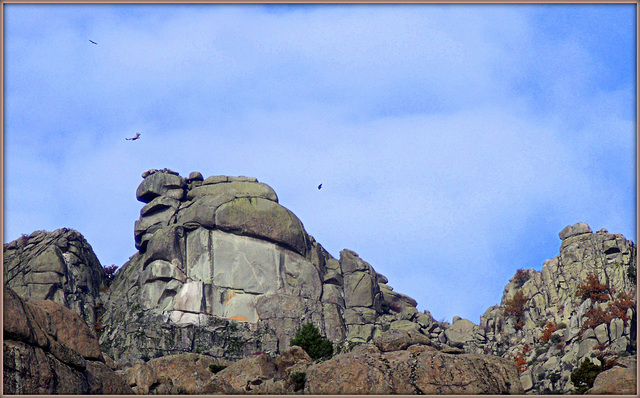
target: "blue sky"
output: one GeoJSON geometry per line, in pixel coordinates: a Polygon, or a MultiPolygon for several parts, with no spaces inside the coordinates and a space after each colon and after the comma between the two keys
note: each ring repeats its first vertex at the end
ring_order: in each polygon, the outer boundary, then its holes
{"type": "Polygon", "coordinates": [[[586,221],[594,231],[602,227],[636,241],[636,4],[602,5],[149,5],[46,5],[4,4],[4,243],[39,229],[75,228],[87,238],[103,265],[121,265],[134,253],[133,226],[142,204],[134,198],[143,170],[170,167],[185,177],[194,170],[206,175],[251,175],[273,187],[283,205],[300,217],[306,229],[336,258],[344,247],[354,250],[388,278],[394,289],[417,299],[419,310],[428,310],[439,320],[459,315],[476,323],[487,307],[499,303],[504,286],[519,267],[541,269],[543,261],[559,254],[558,232],[567,225],[586,221]],[[137,142],[124,141],[136,132],[143,134],[137,142]]]}

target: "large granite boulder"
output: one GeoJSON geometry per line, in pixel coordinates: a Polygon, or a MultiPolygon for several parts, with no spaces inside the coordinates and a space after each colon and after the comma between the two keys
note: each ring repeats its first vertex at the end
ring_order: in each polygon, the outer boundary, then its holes
{"type": "Polygon", "coordinates": [[[355,348],[352,352],[339,355],[327,361],[312,365],[307,370],[307,384],[305,388],[306,393],[317,395],[323,394],[374,394],[378,395],[399,394],[445,394],[449,395],[470,394],[520,394],[525,393],[520,384],[517,368],[511,361],[499,357],[467,354],[447,354],[427,345],[413,345],[404,350],[388,351],[382,352],[375,345],[367,344],[355,348]]]}
{"type": "Polygon", "coordinates": [[[74,230],[63,228],[52,232],[38,231],[22,237],[3,246],[3,263],[4,283],[23,298],[32,299],[51,300],[75,311],[90,325],[94,325],[99,317],[99,309],[101,305],[100,290],[104,287],[105,271],[88,243],[81,234],[74,230]]]}
{"type": "Polygon", "coordinates": [[[292,212],[279,204],[277,195],[269,186],[250,177],[213,176],[205,178],[195,171],[185,180],[172,170],[147,170],[137,191],[137,198],[145,203],[134,228],[137,253],[120,269],[109,290],[100,341],[103,349],[121,365],[132,364],[138,360],[199,350],[213,356],[236,360],[252,352],[280,353],[287,349],[290,341],[303,324],[310,322],[337,345],[369,342],[383,331],[392,327],[402,327],[422,334],[430,324],[429,318],[417,313],[415,300],[392,290],[387,280],[354,252],[344,249],[336,260],[305,231],[303,224],[292,212]]]}
{"type": "Polygon", "coordinates": [[[637,364],[634,358],[627,360],[619,360],[618,365],[597,375],[592,388],[587,391],[586,394],[595,395],[630,395],[637,396],[637,364]]]}
{"type": "Polygon", "coordinates": [[[69,309],[51,301],[39,301],[25,302],[5,284],[3,295],[3,377],[3,393],[8,394],[129,394],[133,392],[116,373],[107,365],[99,347],[95,334],[77,314],[69,309]]]}

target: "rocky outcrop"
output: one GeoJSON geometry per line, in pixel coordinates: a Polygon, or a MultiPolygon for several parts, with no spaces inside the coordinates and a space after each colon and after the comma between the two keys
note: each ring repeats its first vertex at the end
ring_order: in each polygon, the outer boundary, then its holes
{"type": "MultiPolygon", "coordinates": [[[[119,371],[132,389],[137,394],[171,395],[186,394],[190,395],[203,393],[203,389],[213,375],[212,365],[226,366],[226,363],[210,356],[189,353],[167,356],[153,359],[147,362],[139,362],[123,371],[119,371]]],[[[235,392],[228,383],[224,385],[218,384],[220,393],[231,393],[235,392]]]]}
{"type": "Polygon", "coordinates": [[[633,359],[628,359],[624,360],[619,360],[616,366],[597,375],[592,388],[586,392],[586,394],[595,395],[632,395],[637,396],[637,362],[633,359]]]}
{"type": "Polygon", "coordinates": [[[94,333],[88,325],[74,312],[58,304],[48,300],[38,300],[26,302],[8,287],[4,285],[3,340],[3,393],[8,394],[128,394],[133,392],[114,371],[107,366],[94,333]]]}
{"type": "Polygon", "coordinates": [[[63,228],[53,232],[39,231],[22,237],[3,246],[3,263],[4,283],[16,292],[21,297],[31,299],[51,300],[75,311],[90,325],[94,325],[99,317],[100,297],[100,289],[104,284],[105,272],[89,244],[80,233],[74,230],[63,228]]]}
{"type": "Polygon", "coordinates": [[[276,194],[269,186],[249,177],[212,176],[205,179],[195,171],[186,179],[167,169],[146,171],[136,193],[139,200],[145,203],[133,230],[138,251],[118,272],[108,293],[101,345],[119,364],[131,364],[136,360],[196,351],[230,359],[238,359],[253,352],[281,353],[303,324],[311,321],[335,344],[364,343],[388,329],[426,330],[434,321],[429,315],[418,313],[415,300],[392,290],[387,280],[354,252],[343,249],[338,260],[334,258],[306,232],[302,223],[292,212],[280,205],[276,194]]]}
{"type": "Polygon", "coordinates": [[[517,368],[511,361],[498,357],[482,355],[445,353],[430,345],[426,337],[418,334],[412,336],[410,332],[391,331],[374,340],[375,344],[367,344],[358,346],[348,353],[336,356],[327,361],[315,364],[307,369],[307,385],[304,392],[311,394],[404,394],[445,394],[449,395],[476,394],[521,394],[525,392],[521,387],[517,368]]]}
{"type": "Polygon", "coordinates": [[[599,362],[597,357],[619,358],[636,356],[636,334],[634,326],[637,315],[636,286],[636,245],[619,234],[610,234],[605,229],[593,233],[587,224],[579,223],[563,229],[559,234],[561,239],[560,254],[553,259],[545,261],[540,272],[530,269],[517,271],[505,288],[501,304],[490,308],[484,313],[478,325],[456,317],[451,325],[442,324],[430,337],[448,345],[461,348],[467,352],[497,355],[518,363],[521,373],[522,385],[528,393],[575,392],[570,375],[587,357],[599,362]],[[595,292],[590,296],[584,292],[590,290],[595,292]]]}
{"type": "Polygon", "coordinates": [[[387,331],[374,340],[375,344],[358,345],[351,352],[339,354],[329,360],[313,363],[310,357],[300,347],[292,346],[279,355],[271,356],[265,353],[257,353],[235,362],[229,362],[198,354],[182,354],[153,359],[145,363],[138,363],[122,372],[131,387],[139,394],[291,394],[299,393],[320,394],[523,394],[516,367],[511,361],[496,357],[468,354],[448,354],[435,349],[424,335],[402,331],[387,331]]]}

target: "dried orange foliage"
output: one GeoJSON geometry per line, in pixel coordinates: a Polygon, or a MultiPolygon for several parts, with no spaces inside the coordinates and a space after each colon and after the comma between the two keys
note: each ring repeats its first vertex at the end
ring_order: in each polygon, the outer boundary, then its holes
{"type": "Polygon", "coordinates": [[[586,279],[585,284],[578,286],[576,292],[576,296],[581,298],[583,301],[589,298],[594,302],[606,302],[611,298],[610,291],[608,284],[603,284],[599,282],[598,276],[594,273],[589,273],[586,279]]]}
{"type": "Polygon", "coordinates": [[[521,373],[527,370],[528,368],[527,363],[522,352],[519,352],[514,359],[516,366],[521,373]]]}
{"type": "Polygon", "coordinates": [[[557,325],[553,322],[548,321],[545,325],[545,328],[543,329],[543,333],[540,339],[545,342],[550,340],[552,333],[557,330],[557,325]]]}
{"type": "Polygon", "coordinates": [[[524,313],[525,308],[524,307],[528,299],[521,291],[517,291],[512,298],[505,301],[504,310],[505,315],[509,316],[512,315],[517,317],[517,318],[521,317],[524,313]]]}

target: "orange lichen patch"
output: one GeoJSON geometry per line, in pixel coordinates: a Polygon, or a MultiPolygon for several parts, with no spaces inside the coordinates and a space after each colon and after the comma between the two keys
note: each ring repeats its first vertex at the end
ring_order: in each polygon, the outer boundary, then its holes
{"type": "Polygon", "coordinates": [[[224,305],[227,305],[232,298],[236,295],[238,294],[232,291],[227,291],[225,294],[224,305]]]}
{"type": "Polygon", "coordinates": [[[241,316],[237,315],[239,316],[232,316],[227,319],[229,319],[233,320],[240,321],[248,322],[248,318],[245,316],[241,316]]]}

